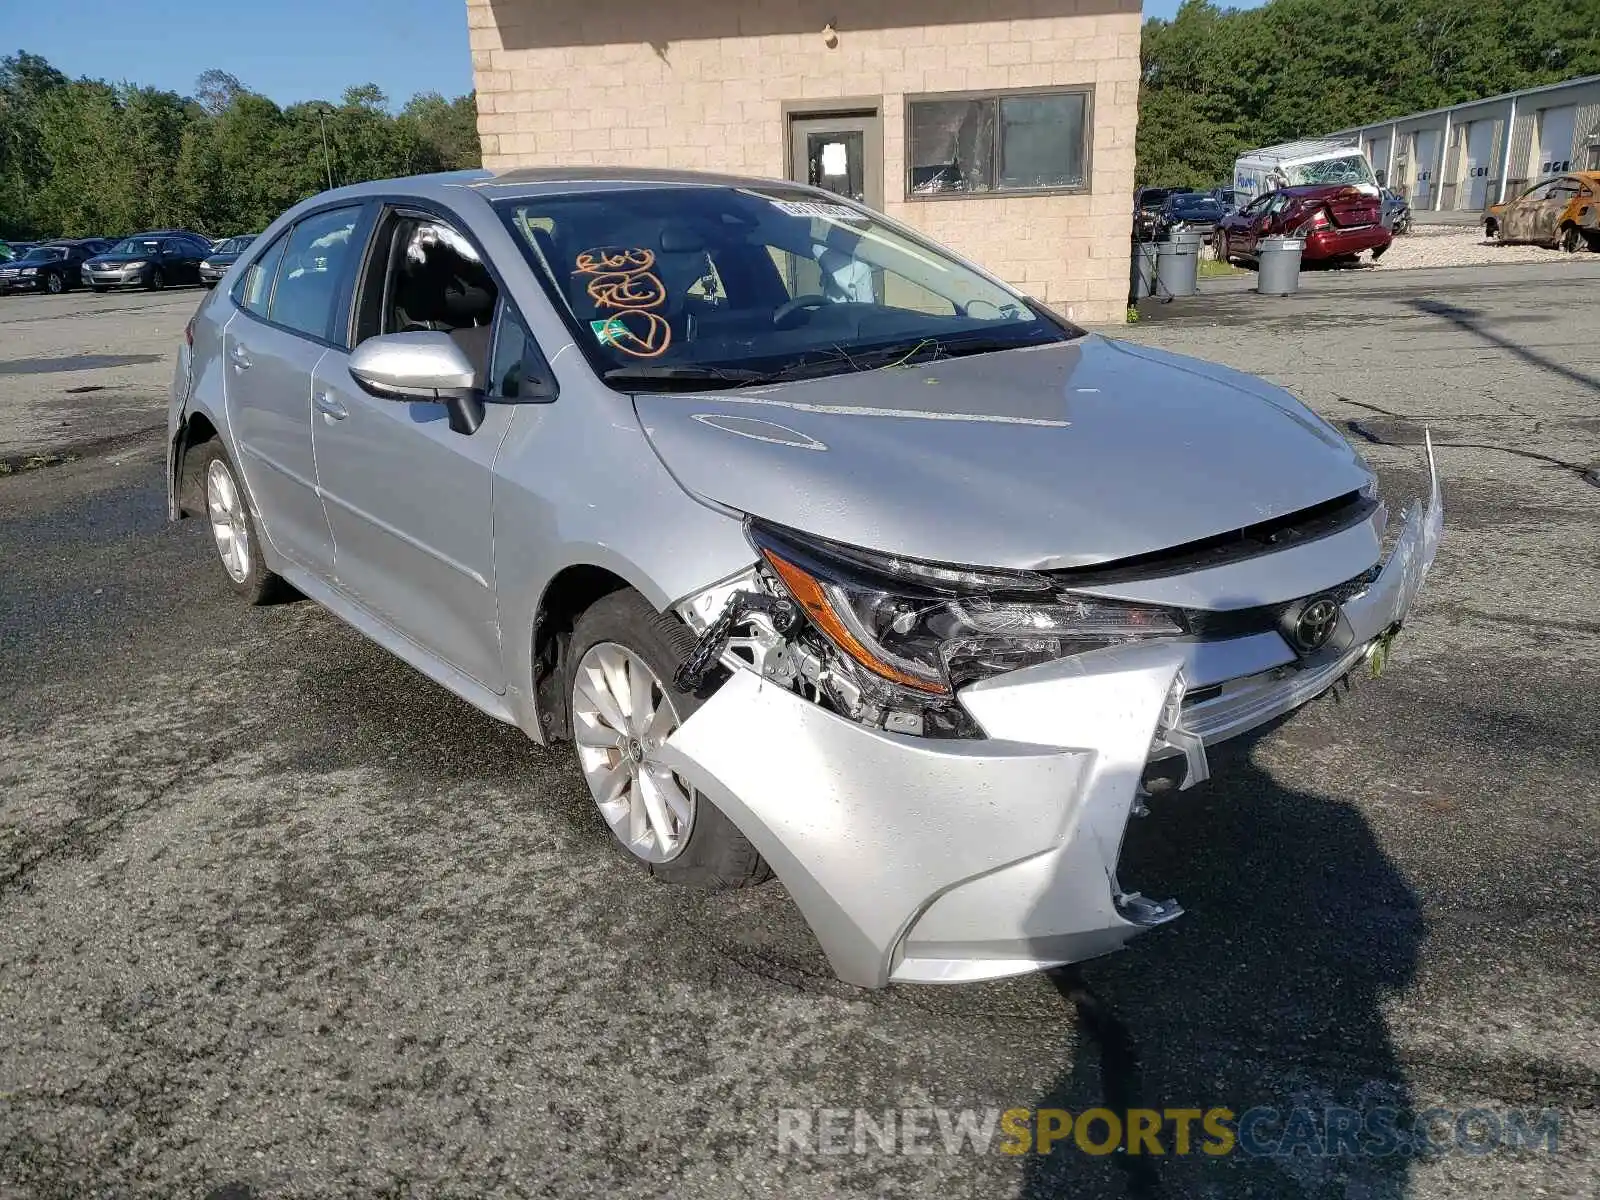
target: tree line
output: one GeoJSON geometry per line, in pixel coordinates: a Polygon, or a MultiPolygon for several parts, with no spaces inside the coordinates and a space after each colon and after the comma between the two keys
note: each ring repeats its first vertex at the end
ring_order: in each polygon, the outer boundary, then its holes
{"type": "Polygon", "coordinates": [[[1144,23],[1136,176],[1140,184],[1206,187],[1231,178],[1234,159],[1242,151],[1600,71],[1600,0],[1274,0],[1252,11],[1223,8],[1208,0],[1186,0],[1173,19],[1144,23]]]}
{"type": "Polygon", "coordinates": [[[480,162],[474,95],[447,99],[434,91],[416,95],[397,113],[391,113],[384,93],[373,83],[347,88],[338,103],[313,101],[281,107],[221,70],[208,70],[197,79],[194,95],[88,78],[70,79],[41,57],[23,52],[0,59],[0,238],[117,235],[152,228],[185,227],[217,236],[260,230],[287,207],[329,186],[422,172],[477,167],[480,162]]]}

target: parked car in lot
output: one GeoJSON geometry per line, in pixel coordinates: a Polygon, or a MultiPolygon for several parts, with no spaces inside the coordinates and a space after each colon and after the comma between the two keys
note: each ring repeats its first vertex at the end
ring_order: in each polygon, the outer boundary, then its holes
{"type": "Polygon", "coordinates": [[[1408,202],[1403,198],[1385,186],[1380,191],[1381,223],[1397,235],[1405,235],[1411,231],[1412,213],[1408,202]]]}
{"type": "Polygon", "coordinates": [[[103,292],[112,287],[140,287],[158,291],[170,284],[200,283],[200,263],[210,251],[209,243],[202,245],[193,235],[148,233],[128,238],[84,262],[81,272],[83,282],[97,292],[103,292]]]}
{"type": "Polygon", "coordinates": [[[207,286],[214,286],[254,240],[255,234],[234,235],[217,242],[211,251],[200,263],[200,281],[207,286]]]}
{"type": "Polygon", "coordinates": [[[1522,242],[1561,248],[1571,253],[1586,247],[1600,252],[1600,171],[1572,173],[1541,181],[1513,200],[1489,206],[1485,219],[1485,235],[1505,243],[1522,242]]]}
{"type": "Polygon", "coordinates": [[[1320,185],[1284,188],[1258,197],[1238,212],[1224,218],[1218,225],[1215,244],[1217,257],[1224,262],[1235,258],[1254,259],[1262,239],[1275,236],[1304,237],[1303,261],[1352,260],[1365,251],[1370,251],[1375,262],[1388,249],[1394,234],[1382,224],[1378,195],[1361,188],[1345,185],[1320,185]]]}
{"type": "Polygon", "coordinates": [[[1194,193],[1192,188],[1172,188],[1147,186],[1136,189],[1134,198],[1133,235],[1135,241],[1147,241],[1156,236],[1159,226],[1159,212],[1169,197],[1180,194],[1194,193]]]}
{"type": "Polygon", "coordinates": [[[735,887],[779,875],[841,977],[856,984],[966,981],[1027,971],[1107,952],[1182,911],[1117,884],[1122,830],[1147,789],[1191,787],[1209,775],[1208,748],[1299,707],[1363,663],[1380,664],[1432,562],[1443,518],[1437,479],[1392,529],[1373,473],[1341,435],[1284,390],[1225,367],[1087,334],[967,262],[857,203],[799,184],[642,169],[581,168],[422,177],[350,186],[309,199],[274,221],[198,308],[180,345],[169,410],[169,512],[206,521],[225,583],[247,602],[265,603],[291,584],[489,715],[543,742],[569,740],[598,814],[625,857],[664,881],[735,887]]]}
{"type": "Polygon", "coordinates": [[[1191,232],[1200,234],[1209,240],[1226,213],[1222,203],[1210,195],[1192,192],[1180,192],[1167,196],[1155,213],[1155,235],[1159,237],[1176,232],[1191,232]]]}
{"type": "Polygon", "coordinates": [[[83,265],[89,258],[106,250],[108,244],[97,239],[63,240],[36,245],[22,256],[0,266],[0,293],[11,291],[36,291],[57,295],[79,284],[83,265]]]}

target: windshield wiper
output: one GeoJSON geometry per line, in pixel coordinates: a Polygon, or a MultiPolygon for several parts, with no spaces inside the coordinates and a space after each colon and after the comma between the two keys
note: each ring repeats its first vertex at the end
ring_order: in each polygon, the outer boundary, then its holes
{"type": "Polygon", "coordinates": [[[678,387],[692,390],[737,387],[770,381],[773,377],[772,373],[740,368],[728,368],[705,365],[681,364],[641,364],[609,368],[601,374],[606,383],[658,385],[651,390],[666,390],[678,387]]]}

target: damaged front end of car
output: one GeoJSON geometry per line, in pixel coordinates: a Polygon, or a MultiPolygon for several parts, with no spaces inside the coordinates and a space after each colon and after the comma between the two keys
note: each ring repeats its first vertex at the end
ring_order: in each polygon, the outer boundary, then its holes
{"type": "Polygon", "coordinates": [[[676,610],[701,639],[675,683],[708,698],[663,746],[663,758],[731,818],[781,878],[841,979],[870,988],[893,982],[965,982],[1029,971],[1100,955],[1181,914],[1179,904],[1124,891],[1116,877],[1124,830],[1151,792],[1192,787],[1209,776],[1206,748],[1296,709],[1366,662],[1379,667],[1434,558],[1442,528],[1442,501],[1429,445],[1430,495],[1408,508],[1387,559],[1376,566],[1387,517],[1375,501],[1363,521],[1281,553],[1297,587],[1313,562],[1331,574],[1313,592],[1254,606],[1239,603],[1274,557],[1194,571],[1183,586],[1209,586],[1228,598],[1232,621],[1204,608],[1067,588],[1052,573],[951,567],[864,551],[751,521],[746,528],[760,558],[750,570],[682,601],[676,610]],[[1248,626],[1241,613],[1273,623],[1248,626]]]}

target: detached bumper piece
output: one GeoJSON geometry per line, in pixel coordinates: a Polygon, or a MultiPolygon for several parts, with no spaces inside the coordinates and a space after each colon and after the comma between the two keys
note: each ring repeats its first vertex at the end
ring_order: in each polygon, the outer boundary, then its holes
{"type": "Polygon", "coordinates": [[[1141,807],[1153,764],[1169,764],[1169,782],[1181,790],[1206,778],[1205,748],[1305,703],[1388,644],[1421,586],[1441,538],[1442,507],[1429,446],[1430,496],[1408,510],[1392,555],[1364,591],[1344,601],[1341,634],[1325,656],[1198,689],[1189,700],[1185,669],[1198,667],[1198,643],[1167,639],[1112,647],[989,678],[963,689],[958,699],[986,736],[972,739],[936,739],[885,732],[850,720],[751,669],[740,669],[666,741],[663,758],[729,816],[767,859],[801,910],[840,979],[859,985],[967,982],[1021,973],[1097,956],[1182,913],[1178,904],[1124,892],[1115,875],[1126,823],[1141,807]]]}

